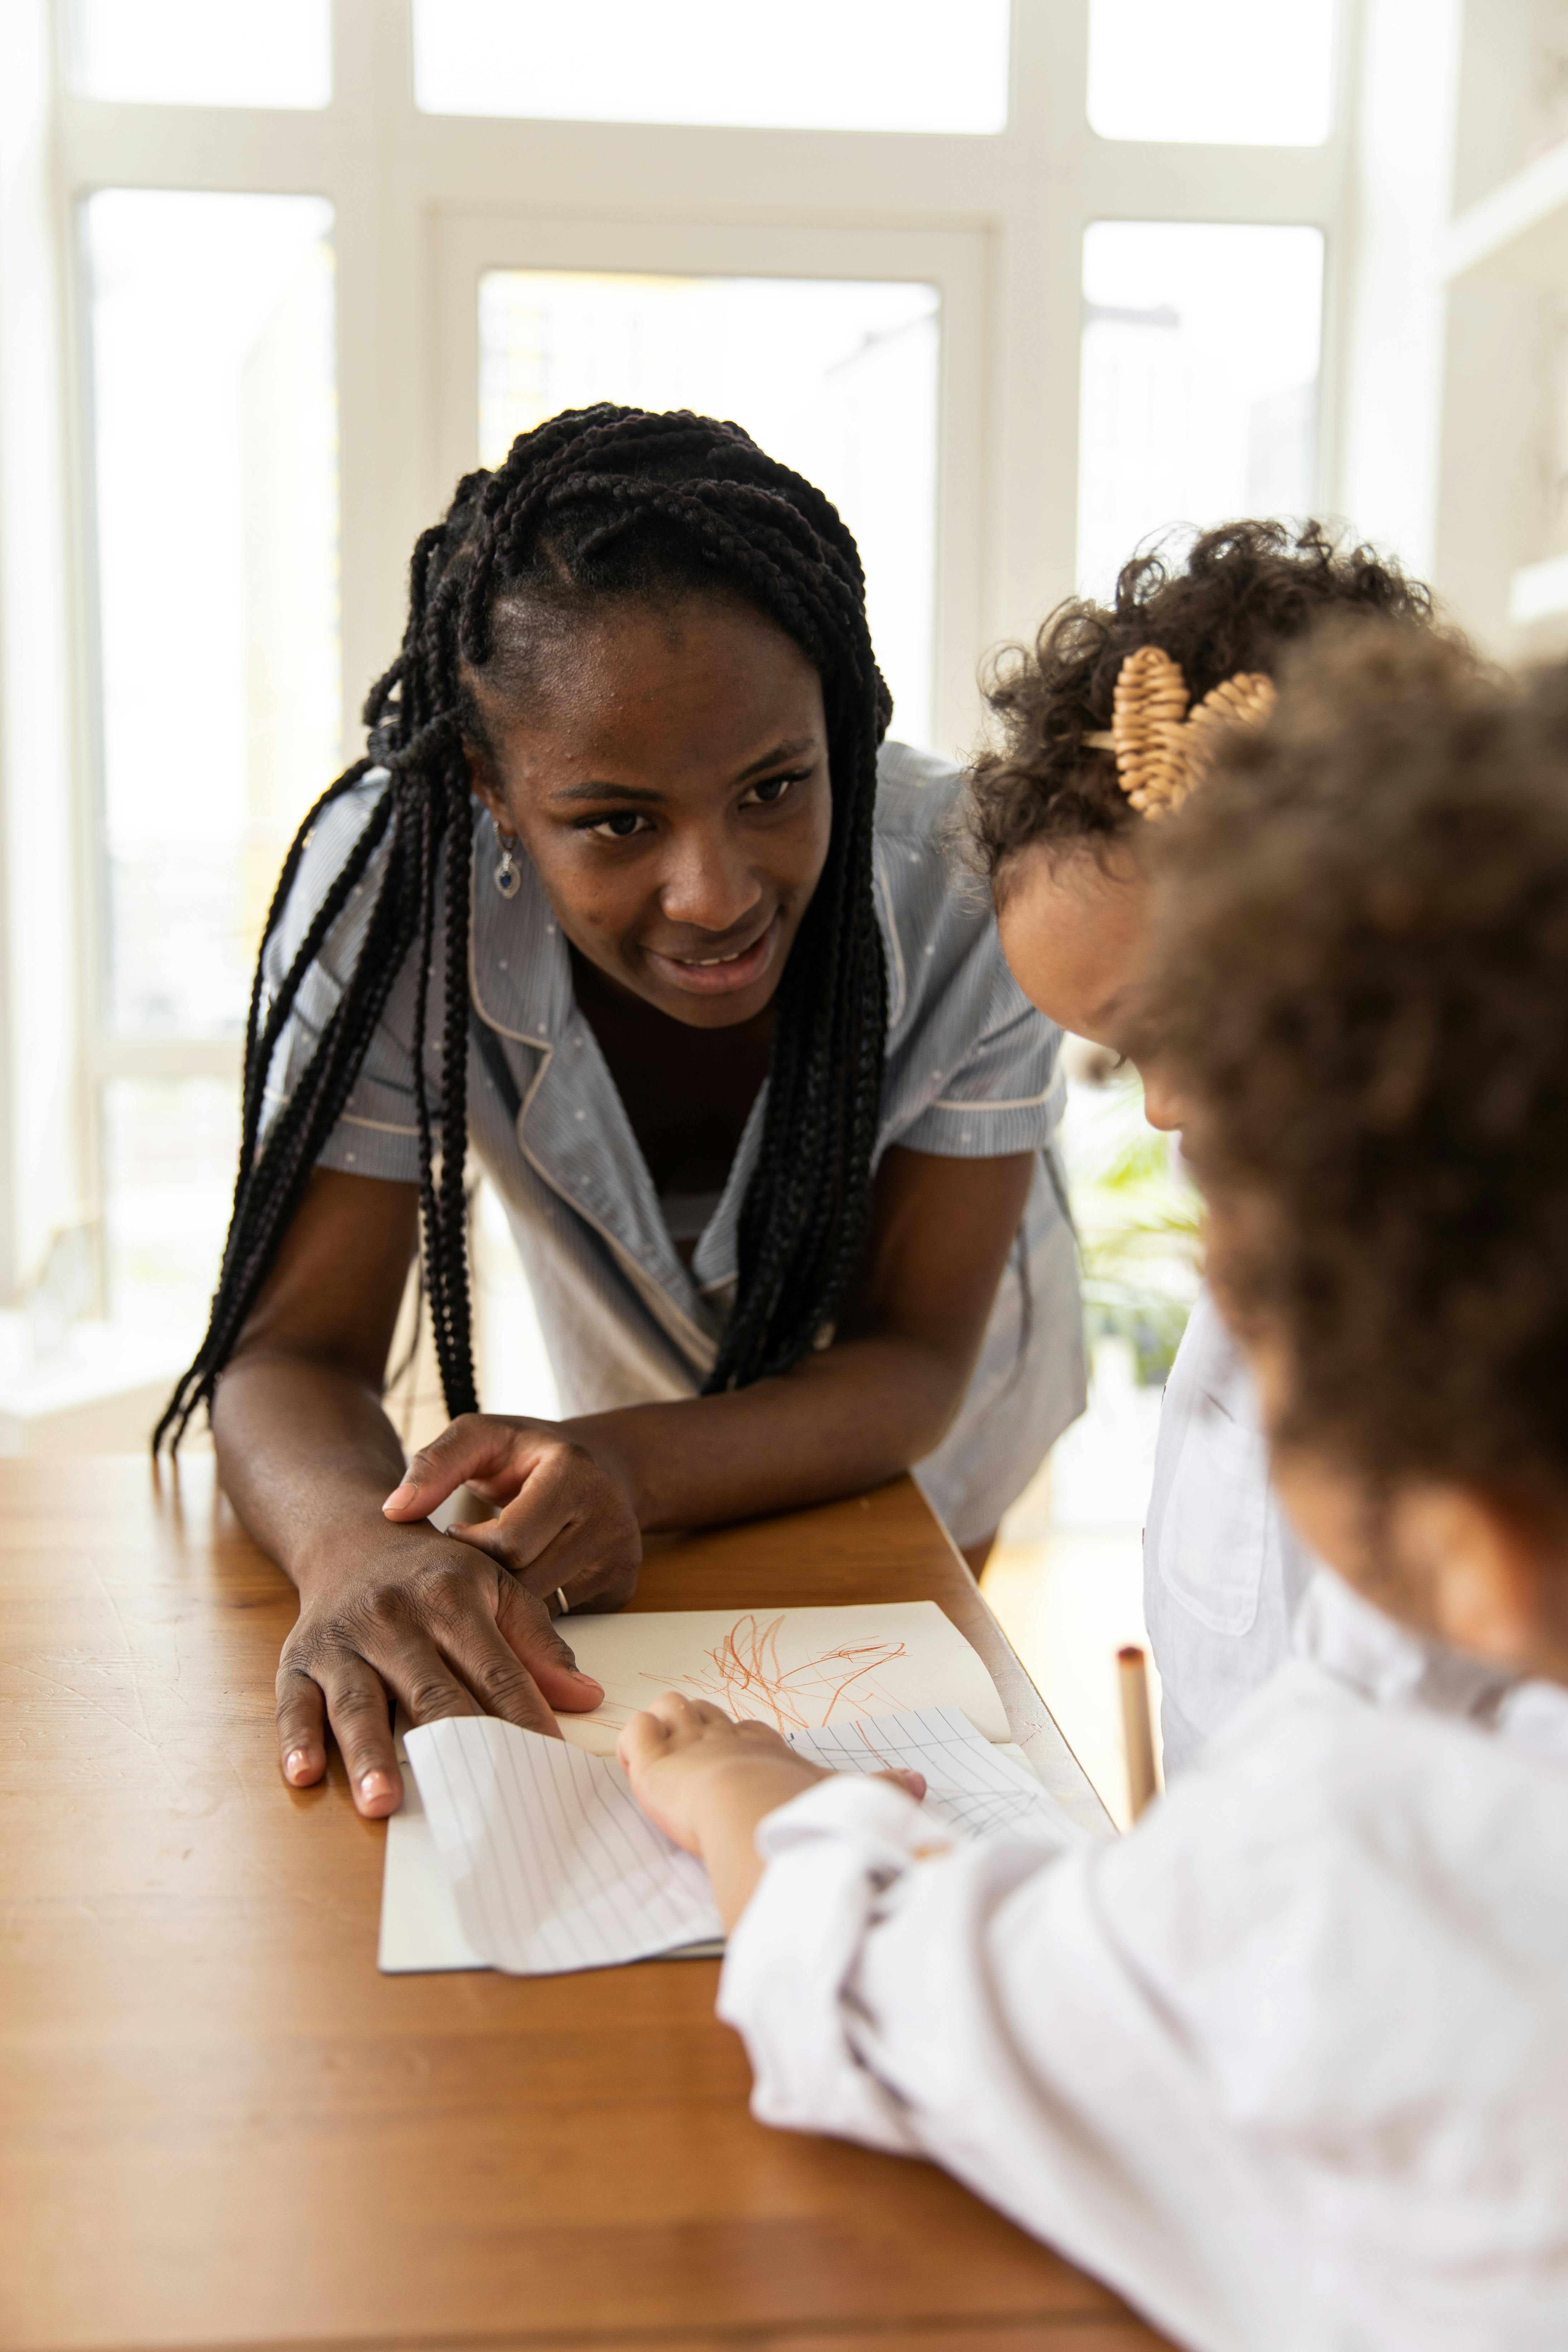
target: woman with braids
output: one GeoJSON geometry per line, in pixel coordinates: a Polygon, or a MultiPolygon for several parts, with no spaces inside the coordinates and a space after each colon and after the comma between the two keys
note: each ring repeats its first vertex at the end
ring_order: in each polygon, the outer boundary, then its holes
{"type": "MultiPolygon", "coordinates": [[[[973,775],[973,822],[1011,967],[1030,999],[1063,1028],[1122,1054],[1129,1043],[1128,1008],[1148,918],[1147,852],[1163,820],[1200,779],[1216,727],[1266,715],[1281,656],[1321,625],[1366,616],[1431,626],[1429,593],[1362,547],[1340,547],[1315,523],[1294,534],[1277,521],[1240,521],[1199,536],[1179,567],[1149,553],[1125,566],[1110,606],[1074,601],[1051,615],[1034,647],[1004,660],[990,693],[999,738],[973,775]]],[[[1173,1776],[1289,1651],[1291,1615],[1314,1564],[1274,1501],[1251,1378],[1205,1291],[1198,1299],[1167,1385],[1145,1528],[1143,1610],[1160,1674],[1165,1770],[1173,1776]]],[[[1156,1128],[1177,1129],[1182,1118],[1155,1062],[1143,1064],[1146,1116],[1156,1128]]]]}
{"type": "Polygon", "coordinates": [[[479,1708],[541,1729],[600,1698],[551,1622],[563,1610],[618,1606],[636,1584],[644,1531],[726,1520],[852,1492],[913,1465],[960,1542],[979,1548],[1082,1399],[1073,1249],[1049,1159],[1058,1036],[1010,981],[988,913],[947,888],[942,839],[959,781],[942,763],[881,742],[890,707],[871,651],[855,545],[829,502],[728,424],[605,406],[564,415],[518,440],[500,468],[470,476],[415,551],[404,648],[369,701],[370,751],[323,796],[289,854],[268,922],[247,1034],[243,1139],[234,1213],[207,1337],[170,1405],[158,1442],[208,1403],[226,1492],[301,1596],[278,1680],[280,1757],[296,1787],[321,1777],[330,1721],[362,1812],[382,1815],[401,1801],[386,1695],[418,1720],[479,1708]],[[469,1142],[498,1189],[529,1274],[568,1417],[557,1424],[479,1412],[470,1346],[464,1165],[469,1142]],[[407,1464],[381,1403],[387,1352],[417,1244],[451,1427],[407,1464]],[[462,1483],[499,1507],[499,1517],[444,1535],[428,1517],[462,1483]]]}

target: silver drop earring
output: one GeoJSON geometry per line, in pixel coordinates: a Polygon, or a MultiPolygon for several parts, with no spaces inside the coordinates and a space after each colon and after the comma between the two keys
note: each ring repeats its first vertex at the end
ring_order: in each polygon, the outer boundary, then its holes
{"type": "Polygon", "coordinates": [[[517,838],[497,829],[501,847],[501,856],[494,870],[493,877],[496,889],[502,898],[509,900],[516,896],[521,887],[521,874],[514,853],[521,846],[517,838]]]}

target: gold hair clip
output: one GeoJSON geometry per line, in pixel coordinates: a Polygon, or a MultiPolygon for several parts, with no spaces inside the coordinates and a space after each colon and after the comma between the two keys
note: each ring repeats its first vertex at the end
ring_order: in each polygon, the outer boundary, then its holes
{"type": "Polygon", "coordinates": [[[1189,691],[1180,666],[1161,647],[1146,645],[1125,656],[1114,689],[1112,728],[1084,736],[1086,748],[1108,750],[1115,754],[1120,784],[1131,805],[1152,821],[1179,807],[1205,776],[1215,728],[1226,724],[1258,724],[1269,716],[1277,696],[1272,680],[1264,673],[1238,673],[1216,687],[1188,714],[1189,691]]]}

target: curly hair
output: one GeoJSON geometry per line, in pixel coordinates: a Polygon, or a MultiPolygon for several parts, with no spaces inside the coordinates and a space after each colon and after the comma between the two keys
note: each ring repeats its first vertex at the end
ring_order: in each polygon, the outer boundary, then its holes
{"type": "Polygon", "coordinates": [[[1519,686],[1426,633],[1378,626],[1338,635],[1289,664],[1276,716],[1257,734],[1232,733],[1205,789],[1152,846],[1154,902],[1148,996],[1163,1068],[1188,1107],[1187,1146],[1215,1211],[1210,1244],[1216,1290],[1239,1329],[1279,1345],[1290,1402],[1279,1434],[1349,1467],[1375,1496],[1406,1477],[1436,1476],[1557,1511],[1568,1497],[1568,669],[1519,686]]]}
{"type": "Polygon", "coordinates": [[[1145,646],[1158,645],[1182,667],[1192,704],[1239,671],[1274,673],[1285,647],[1334,615],[1378,616],[1424,625],[1433,617],[1431,593],[1363,545],[1341,547],[1322,525],[1242,520],[1203,532],[1177,569],[1159,551],[1141,553],[1123,567],[1110,607],[1082,598],[1067,601],[1048,615],[1032,648],[1013,645],[996,657],[985,692],[995,737],[973,765],[968,825],[978,862],[995,887],[1010,858],[1033,845],[1087,845],[1100,853],[1140,826],[1107,751],[1084,750],[1084,736],[1110,729],[1115,684],[1126,656],[1145,646]]]}

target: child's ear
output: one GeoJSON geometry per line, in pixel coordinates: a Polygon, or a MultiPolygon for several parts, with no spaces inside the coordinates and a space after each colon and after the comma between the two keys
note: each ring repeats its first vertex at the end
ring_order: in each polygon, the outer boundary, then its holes
{"type": "Polygon", "coordinates": [[[1395,1538],[1401,1556],[1428,1581],[1429,1601],[1435,1629],[1454,1646],[1510,1670],[1529,1670],[1537,1661],[1547,1629],[1544,1618],[1549,1562],[1542,1552],[1542,1538],[1519,1517],[1473,1488],[1433,1486],[1406,1491],[1395,1505],[1395,1538]]]}

